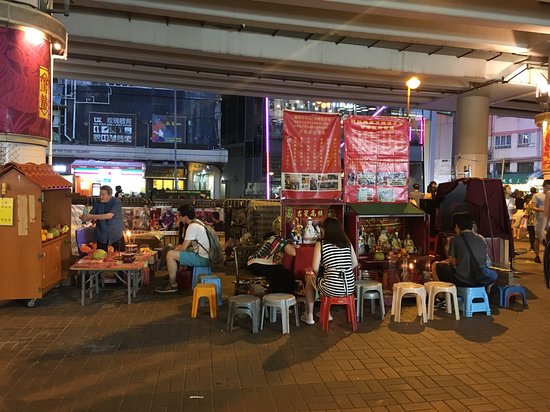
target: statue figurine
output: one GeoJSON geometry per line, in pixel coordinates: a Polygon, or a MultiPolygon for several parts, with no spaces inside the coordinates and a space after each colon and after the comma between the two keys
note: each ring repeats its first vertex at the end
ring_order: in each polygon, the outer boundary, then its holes
{"type": "Polygon", "coordinates": [[[409,254],[411,254],[415,252],[415,248],[414,243],[409,234],[407,234],[403,245],[409,254]]]}
{"type": "Polygon", "coordinates": [[[368,234],[367,244],[369,248],[369,250],[373,251],[374,250],[376,246],[376,242],[374,234],[372,232],[368,234]]]}
{"type": "Polygon", "coordinates": [[[303,226],[299,223],[297,219],[294,221],[294,225],[292,229],[290,234],[291,238],[295,244],[301,244],[302,242],[302,230],[303,226]]]}
{"type": "Polygon", "coordinates": [[[313,225],[313,222],[311,217],[307,218],[307,223],[304,232],[303,240],[304,244],[311,244],[316,243],[316,242],[318,238],[317,232],[313,225]]]}
{"type": "Polygon", "coordinates": [[[401,240],[399,238],[399,233],[397,232],[396,231],[393,237],[392,236],[391,245],[393,250],[397,250],[401,249],[403,245],[402,244],[401,240]]]}
{"type": "Polygon", "coordinates": [[[390,249],[391,247],[387,234],[387,231],[384,229],[382,229],[380,235],[378,239],[378,246],[380,246],[384,252],[390,249]]]}
{"type": "Polygon", "coordinates": [[[317,234],[318,239],[321,238],[321,230],[319,225],[316,225],[315,228],[315,230],[317,234]]]}

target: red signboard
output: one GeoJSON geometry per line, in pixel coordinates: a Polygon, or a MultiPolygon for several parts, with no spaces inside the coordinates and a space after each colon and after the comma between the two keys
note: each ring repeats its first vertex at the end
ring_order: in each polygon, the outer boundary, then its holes
{"type": "Polygon", "coordinates": [[[543,142],[542,147],[543,145],[542,156],[542,171],[547,173],[550,169],[550,126],[543,130],[543,142]]]}
{"type": "Polygon", "coordinates": [[[341,195],[340,137],[340,117],[336,114],[285,111],[283,117],[283,138],[281,171],[282,197],[290,199],[339,199],[341,195]]]}
{"type": "Polygon", "coordinates": [[[382,202],[387,203],[408,203],[409,155],[409,142],[408,138],[409,122],[406,118],[361,116],[350,116],[344,122],[345,149],[344,160],[344,202],[351,203],[382,202]]]}
{"type": "Polygon", "coordinates": [[[51,101],[50,90],[51,85],[50,66],[50,44],[44,39],[32,39],[22,30],[6,27],[0,27],[0,133],[6,133],[33,136],[49,140],[51,132],[50,121],[51,117],[50,108],[51,101]]]}

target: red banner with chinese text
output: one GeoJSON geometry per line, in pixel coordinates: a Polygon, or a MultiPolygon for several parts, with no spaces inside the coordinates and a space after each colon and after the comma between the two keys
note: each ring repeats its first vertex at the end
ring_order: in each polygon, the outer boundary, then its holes
{"type": "Polygon", "coordinates": [[[344,137],[345,141],[344,164],[344,202],[351,203],[380,202],[385,203],[408,203],[409,157],[409,141],[408,137],[409,123],[406,118],[359,116],[350,116],[344,122],[344,137]]]}
{"type": "Polygon", "coordinates": [[[550,170],[550,126],[548,126],[545,131],[544,129],[543,131],[542,156],[542,165],[541,169],[546,177],[547,174],[550,170]]]}
{"type": "Polygon", "coordinates": [[[51,130],[50,124],[51,114],[51,95],[50,42],[41,39],[38,44],[27,36],[23,30],[7,27],[0,27],[0,133],[5,133],[32,136],[50,140],[51,130]]]}
{"type": "Polygon", "coordinates": [[[282,190],[282,197],[289,199],[341,199],[340,133],[340,119],[338,114],[331,114],[285,111],[283,115],[283,136],[281,174],[282,190]]]}

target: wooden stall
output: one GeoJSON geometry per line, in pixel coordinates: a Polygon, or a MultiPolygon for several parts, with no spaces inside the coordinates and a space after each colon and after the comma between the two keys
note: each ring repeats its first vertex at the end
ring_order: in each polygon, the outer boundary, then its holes
{"type": "Polygon", "coordinates": [[[71,212],[70,183],[53,171],[52,166],[44,164],[38,165],[31,163],[23,164],[7,163],[0,172],[0,248],[4,253],[5,258],[0,262],[0,299],[25,299],[29,307],[35,306],[36,299],[42,298],[47,292],[60,283],[67,271],[71,259],[70,238],[70,216],[71,212]],[[52,228],[52,236],[62,229],[66,232],[50,239],[43,240],[43,228],[52,228]]]}

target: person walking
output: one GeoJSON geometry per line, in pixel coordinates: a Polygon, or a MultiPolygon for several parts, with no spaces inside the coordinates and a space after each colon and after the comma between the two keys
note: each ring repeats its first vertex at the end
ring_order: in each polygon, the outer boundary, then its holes
{"type": "Polygon", "coordinates": [[[535,218],[535,234],[534,251],[535,255],[534,262],[538,263],[542,263],[540,256],[540,246],[542,242],[545,238],[546,220],[544,216],[546,194],[550,189],[550,180],[544,180],[543,185],[543,192],[538,192],[533,195],[530,203],[532,204],[532,210],[536,213],[535,218]]]}

